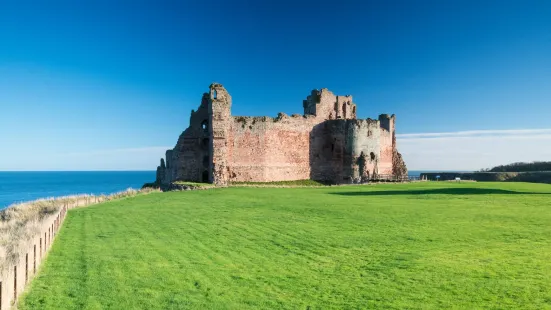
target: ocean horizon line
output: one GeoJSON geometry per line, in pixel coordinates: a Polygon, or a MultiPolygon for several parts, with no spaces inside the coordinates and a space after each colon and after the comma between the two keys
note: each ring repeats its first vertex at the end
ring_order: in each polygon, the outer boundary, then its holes
{"type": "MultiPolygon", "coordinates": [[[[7,172],[155,172],[157,169],[144,169],[140,170],[0,170],[0,173],[7,172]]],[[[466,170],[444,169],[408,169],[408,171],[412,171],[419,172],[419,171],[426,172],[473,172],[476,170],[466,170]]]]}
{"type": "Polygon", "coordinates": [[[147,170],[143,169],[145,170],[0,170],[0,173],[9,172],[154,172],[157,170],[153,169],[147,170]]]}

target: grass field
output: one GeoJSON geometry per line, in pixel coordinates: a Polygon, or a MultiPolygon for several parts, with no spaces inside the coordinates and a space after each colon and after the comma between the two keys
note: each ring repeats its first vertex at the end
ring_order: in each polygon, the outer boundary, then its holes
{"type": "Polygon", "coordinates": [[[393,309],[492,308],[551,309],[551,185],[520,183],[458,183],[432,182],[424,183],[311,188],[226,188],[203,191],[158,193],[115,201],[71,211],[45,263],[20,303],[21,309],[294,309],[344,309],[367,308],[393,309]]]}

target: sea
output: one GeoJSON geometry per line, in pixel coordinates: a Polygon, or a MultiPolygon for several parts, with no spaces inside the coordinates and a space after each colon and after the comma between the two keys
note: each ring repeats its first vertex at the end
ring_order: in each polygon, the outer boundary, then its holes
{"type": "MultiPolygon", "coordinates": [[[[55,197],[79,194],[110,194],[130,188],[139,189],[145,183],[155,181],[155,171],[84,171],[80,172],[74,171],[57,171],[53,172],[0,172],[0,210],[12,204],[44,198],[55,197]]],[[[409,176],[418,176],[424,171],[409,171],[409,176]]]]}
{"type": "Polygon", "coordinates": [[[140,189],[144,183],[155,181],[156,171],[84,171],[80,172],[74,171],[57,171],[55,172],[0,172],[0,210],[12,204],[44,198],[64,196],[78,194],[109,194],[125,190],[129,188],[140,189]]]}

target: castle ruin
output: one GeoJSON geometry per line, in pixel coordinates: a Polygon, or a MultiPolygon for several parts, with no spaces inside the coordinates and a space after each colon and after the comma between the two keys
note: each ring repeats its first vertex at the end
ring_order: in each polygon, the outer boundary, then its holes
{"type": "Polygon", "coordinates": [[[327,89],[315,90],[303,101],[304,115],[279,113],[276,118],[231,116],[232,98],[221,84],[210,84],[210,93],[204,93],[198,111],[192,110],[189,127],[180,135],[174,149],[166,151],[166,163],[163,158],[157,170],[156,183],[168,184],[176,180],[213,183],[217,185],[223,185],[233,182],[266,182],[309,179],[334,184],[363,182],[381,175],[391,175],[398,178],[407,176],[407,169],[397,148],[395,134],[395,115],[381,114],[377,120],[356,118],[356,107],[351,96],[336,96],[327,89]]]}

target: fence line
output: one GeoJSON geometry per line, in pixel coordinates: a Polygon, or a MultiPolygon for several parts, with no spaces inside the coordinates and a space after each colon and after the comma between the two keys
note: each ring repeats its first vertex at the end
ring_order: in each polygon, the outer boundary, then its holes
{"type": "Polygon", "coordinates": [[[357,178],[353,180],[352,179],[352,184],[358,184],[376,182],[403,182],[416,181],[420,181],[425,180],[418,176],[409,176],[405,175],[403,176],[399,176],[392,174],[374,174],[369,177],[365,178],[357,178]]]}
{"type": "Polygon", "coordinates": [[[63,206],[54,216],[50,216],[50,218],[43,227],[44,237],[48,233],[49,238],[49,242],[46,243],[46,236],[44,239],[44,251],[42,251],[42,231],[31,243],[31,245],[25,253],[24,260],[7,270],[13,269],[13,273],[9,272],[3,274],[0,283],[0,310],[5,310],[9,309],[16,303],[18,298],[25,288],[36,274],[39,266],[46,256],[46,254],[53,244],[53,239],[57,236],[60,226],[64,220],[66,212],[71,207],[63,206]],[[40,256],[37,258],[36,247],[38,242],[40,250],[40,256]],[[32,267],[29,263],[29,253],[32,253],[32,267]],[[13,286],[4,284],[13,281],[13,286]]]}
{"type": "Polygon", "coordinates": [[[53,203],[59,203],[60,208],[56,213],[47,217],[40,225],[39,231],[35,237],[28,241],[26,247],[20,246],[25,251],[20,251],[21,255],[17,258],[17,262],[12,264],[8,263],[0,270],[0,310],[5,310],[9,309],[16,304],[18,298],[37,273],[40,265],[45,259],[66,218],[67,211],[71,209],[101,203],[107,201],[124,197],[134,196],[141,192],[147,193],[153,190],[140,191],[128,190],[127,191],[107,196],[78,196],[69,198],[65,197],[47,200],[53,203]],[[32,256],[31,266],[29,263],[29,252],[32,256]],[[37,243],[39,251],[37,256],[37,243]]]}

